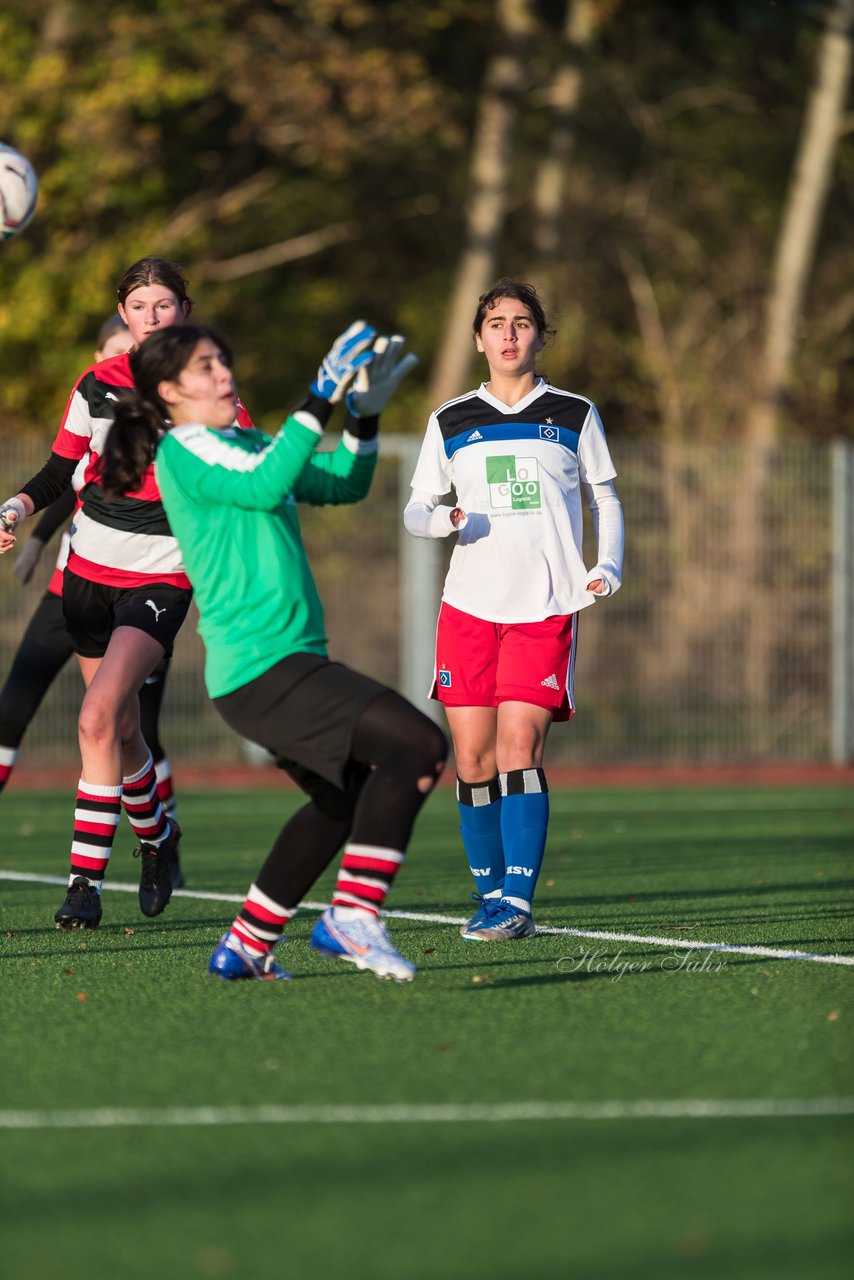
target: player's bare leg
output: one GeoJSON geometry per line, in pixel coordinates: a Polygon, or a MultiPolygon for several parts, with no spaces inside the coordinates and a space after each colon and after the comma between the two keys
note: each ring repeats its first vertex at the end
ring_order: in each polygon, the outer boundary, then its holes
{"type": "Polygon", "coordinates": [[[99,897],[124,801],[132,825],[141,842],[137,853],[141,858],[140,906],[146,916],[158,915],[171,897],[171,877],[168,866],[169,850],[179,834],[165,816],[158,801],[151,757],[140,730],[137,689],[164,654],[158,641],[135,628],[121,626],[113,634],[103,658],[79,658],[86,689],[78,724],[82,768],[76,803],[68,897],[54,917],[59,928],[97,927],[101,917],[100,902],[94,901],[93,892],[99,897]]]}

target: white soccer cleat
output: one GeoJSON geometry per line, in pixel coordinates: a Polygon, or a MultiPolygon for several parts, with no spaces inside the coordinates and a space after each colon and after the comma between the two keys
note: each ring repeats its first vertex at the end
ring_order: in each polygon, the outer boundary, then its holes
{"type": "Polygon", "coordinates": [[[415,965],[400,955],[394,947],[384,923],[380,918],[365,915],[346,922],[335,921],[332,908],[328,908],[322,915],[313,929],[310,940],[311,948],[324,956],[346,960],[362,970],[368,970],[381,978],[392,978],[398,982],[411,981],[415,975],[415,965]]]}

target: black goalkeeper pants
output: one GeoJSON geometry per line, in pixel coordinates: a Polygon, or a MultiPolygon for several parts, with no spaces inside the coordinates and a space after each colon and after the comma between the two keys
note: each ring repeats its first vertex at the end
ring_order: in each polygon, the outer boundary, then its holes
{"type": "Polygon", "coordinates": [[[215,699],[217,710],[237,733],[266,747],[310,799],[285,824],[255,880],[257,887],[285,909],[295,908],[347,841],[405,852],[417,814],[444,766],[448,748],[445,735],[431,720],[398,693],[350,669],[314,655],[296,654],[284,659],[267,672],[231,694],[215,699]],[[329,763],[317,764],[325,752],[329,763]]]}

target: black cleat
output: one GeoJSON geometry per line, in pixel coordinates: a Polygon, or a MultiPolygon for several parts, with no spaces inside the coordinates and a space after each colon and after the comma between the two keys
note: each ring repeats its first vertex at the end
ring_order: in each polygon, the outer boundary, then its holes
{"type": "Polygon", "coordinates": [[[102,911],[100,895],[96,889],[92,887],[84,877],[77,876],[68,887],[65,901],[55,914],[54,918],[58,929],[94,929],[98,927],[102,916],[102,911]]]}
{"type": "Polygon", "coordinates": [[[142,913],[148,917],[155,917],[161,914],[170,901],[173,889],[172,870],[174,856],[181,833],[177,823],[172,819],[167,819],[169,833],[159,845],[143,843],[134,851],[134,857],[141,857],[141,868],[139,892],[139,903],[142,913]]]}

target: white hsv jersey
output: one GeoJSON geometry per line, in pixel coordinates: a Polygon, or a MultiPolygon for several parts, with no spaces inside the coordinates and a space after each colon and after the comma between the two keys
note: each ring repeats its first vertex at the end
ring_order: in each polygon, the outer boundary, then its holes
{"type": "Polygon", "coordinates": [[[443,600],[458,609],[490,621],[510,623],[541,620],[549,616],[571,614],[595,602],[596,596],[586,589],[587,574],[582,555],[582,520],[581,483],[599,484],[616,477],[597,410],[588,399],[551,386],[541,379],[530,394],[511,407],[493,397],[484,386],[442,406],[431,415],[412,483],[413,490],[441,496],[455,489],[457,503],[468,519],[459,533],[445,584],[443,600]]]}

